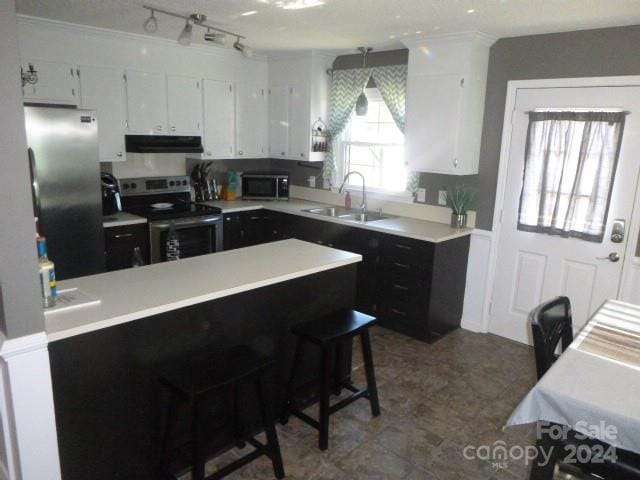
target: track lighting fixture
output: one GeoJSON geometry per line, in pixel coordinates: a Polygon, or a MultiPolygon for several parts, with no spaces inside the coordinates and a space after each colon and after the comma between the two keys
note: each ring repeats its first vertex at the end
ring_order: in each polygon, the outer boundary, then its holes
{"type": "Polygon", "coordinates": [[[220,33],[212,32],[210,28],[208,28],[206,33],[204,35],[204,40],[206,41],[215,43],[221,45],[226,45],[226,34],[220,33]]]}
{"type": "Polygon", "coordinates": [[[226,45],[227,36],[235,37],[237,39],[232,46],[246,57],[251,57],[254,51],[240,41],[247,37],[225,30],[207,23],[207,16],[199,13],[185,14],[170,11],[151,5],[144,5],[142,6],[151,12],[149,18],[144,22],[143,27],[147,33],[155,33],[158,29],[158,23],[154,13],[161,13],[166,15],[184,19],[185,25],[178,38],[178,42],[182,45],[187,46],[191,44],[193,37],[193,25],[198,26],[206,29],[204,36],[205,41],[221,45],[226,45]]]}
{"type": "Polygon", "coordinates": [[[192,34],[192,30],[193,28],[191,24],[187,19],[185,25],[185,26],[178,38],[178,43],[179,43],[184,46],[188,46],[191,44],[192,34]]]}
{"type": "Polygon", "coordinates": [[[238,36],[236,42],[234,42],[233,47],[237,50],[244,56],[248,58],[252,56],[253,54],[253,50],[240,42],[240,41],[242,37],[238,36]]]}
{"type": "Polygon", "coordinates": [[[149,18],[144,22],[143,26],[144,30],[148,33],[153,33],[157,31],[158,25],[157,20],[155,17],[155,11],[151,9],[151,13],[149,18]]]}

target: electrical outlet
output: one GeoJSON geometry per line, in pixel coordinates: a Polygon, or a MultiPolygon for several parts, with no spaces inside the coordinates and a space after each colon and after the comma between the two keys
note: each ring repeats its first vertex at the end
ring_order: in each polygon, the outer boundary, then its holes
{"type": "Polygon", "coordinates": [[[447,191],[443,190],[440,190],[438,193],[438,204],[441,205],[446,206],[447,204],[447,191]]]}
{"type": "Polygon", "coordinates": [[[426,188],[417,188],[416,191],[416,201],[422,203],[426,203],[426,188]]]}

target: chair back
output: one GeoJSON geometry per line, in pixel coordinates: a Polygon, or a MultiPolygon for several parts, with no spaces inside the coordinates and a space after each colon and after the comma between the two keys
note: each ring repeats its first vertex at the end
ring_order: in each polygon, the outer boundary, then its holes
{"type": "Polygon", "coordinates": [[[557,358],[555,353],[560,342],[563,353],[573,340],[571,305],[568,297],[561,296],[541,304],[529,314],[533,337],[538,380],[543,376],[557,358]]]}

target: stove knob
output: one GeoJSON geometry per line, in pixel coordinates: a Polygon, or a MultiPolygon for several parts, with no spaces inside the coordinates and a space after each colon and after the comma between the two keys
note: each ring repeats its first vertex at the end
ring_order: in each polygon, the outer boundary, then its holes
{"type": "Polygon", "coordinates": [[[137,188],[137,184],[136,183],[132,183],[131,186],[132,189],[136,189],[137,188]]]}
{"type": "Polygon", "coordinates": [[[173,187],[175,185],[174,181],[170,181],[169,184],[169,186],[173,187]]]}
{"type": "Polygon", "coordinates": [[[123,188],[125,189],[129,189],[129,185],[130,184],[126,183],[124,185],[123,183],[123,188]]]}
{"type": "Polygon", "coordinates": [[[182,183],[184,187],[185,186],[187,185],[187,181],[185,180],[184,179],[182,183]]]}

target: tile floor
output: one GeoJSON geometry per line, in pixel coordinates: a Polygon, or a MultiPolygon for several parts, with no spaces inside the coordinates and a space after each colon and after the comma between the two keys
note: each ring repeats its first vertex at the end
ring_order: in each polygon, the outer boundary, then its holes
{"type": "MultiPolygon", "coordinates": [[[[511,428],[504,432],[500,429],[511,412],[535,382],[533,349],[495,336],[458,330],[431,346],[382,328],[375,328],[372,333],[374,355],[382,413],[380,417],[372,419],[367,400],[360,400],[331,417],[329,451],[323,452],[317,449],[317,432],[294,417],[285,426],[277,425],[287,478],[293,480],[455,480],[459,479],[498,480],[527,479],[529,474],[523,460],[496,467],[491,461],[465,459],[462,452],[466,445],[491,445],[500,439],[508,445],[531,445],[535,443],[535,431],[533,426],[511,428]]],[[[270,461],[263,457],[231,475],[229,479],[274,479],[270,461]]],[[[354,345],[354,381],[363,382],[364,376],[359,345],[354,345]]],[[[240,453],[232,451],[207,464],[208,473],[240,453]]]]}

